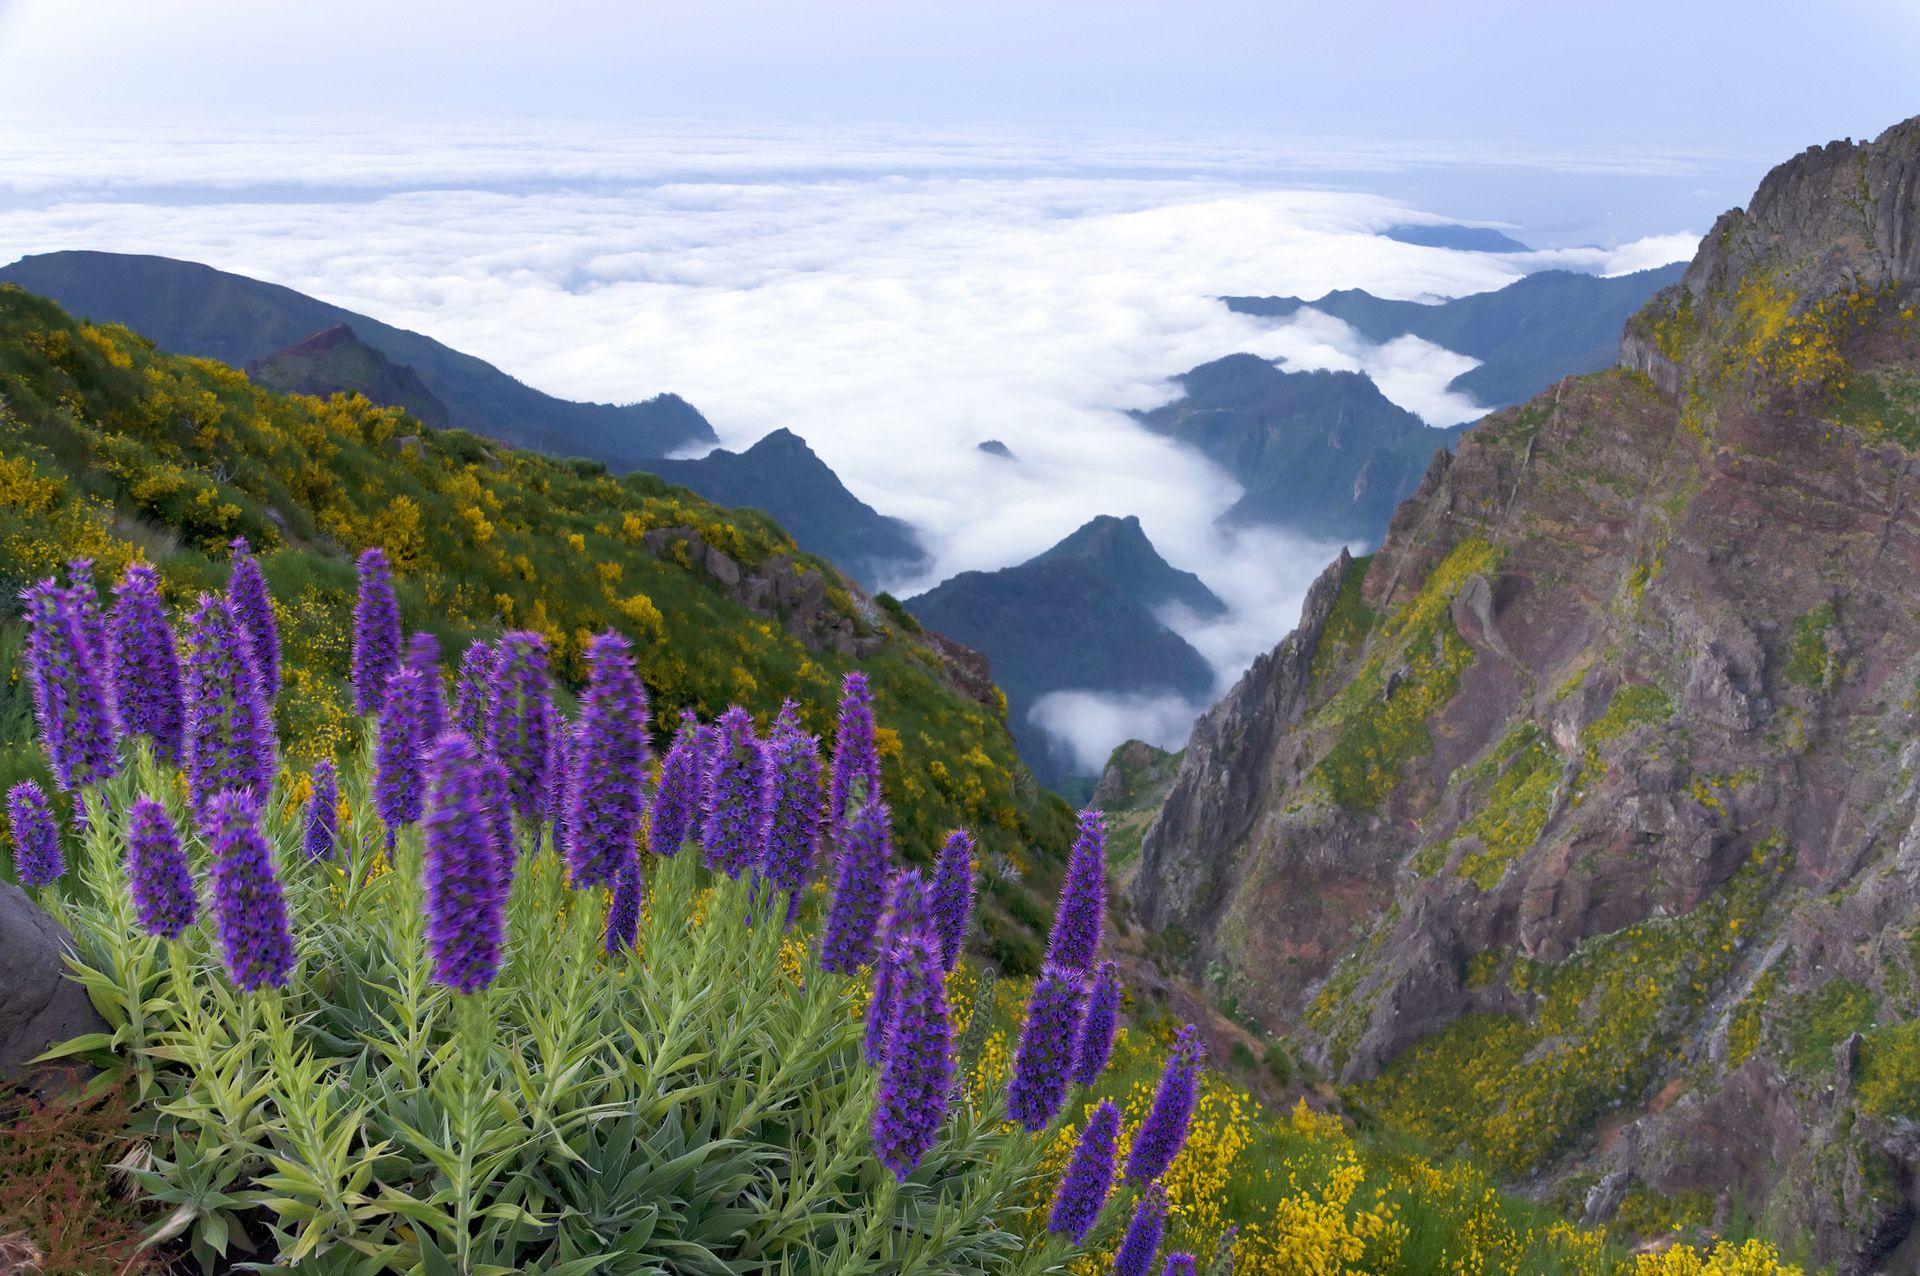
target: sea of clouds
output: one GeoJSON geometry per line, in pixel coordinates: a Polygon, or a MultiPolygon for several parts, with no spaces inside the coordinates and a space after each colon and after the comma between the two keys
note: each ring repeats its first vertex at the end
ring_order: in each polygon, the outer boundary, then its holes
{"type": "MultiPolygon", "coordinates": [[[[1314,311],[1278,326],[1227,312],[1221,293],[1317,295],[1339,287],[1425,300],[1488,290],[1548,265],[1615,274],[1689,256],[1698,236],[1660,233],[1622,245],[1492,255],[1421,248],[1381,237],[1388,226],[1437,218],[1403,199],[1315,181],[1316,166],[1350,172],[1445,163],[1451,153],[1266,141],[1015,134],[467,123],[400,137],[352,130],[265,129],[243,136],[186,129],[0,133],[0,260],[68,247],[163,254],[267,279],[427,334],[564,397],[626,402],[671,389],[701,408],[729,448],[784,426],[802,435],[860,498],[918,527],[937,565],[922,578],[885,582],[904,596],[958,571],[1017,564],[1097,514],[1137,514],[1166,559],[1201,576],[1232,608],[1218,623],[1168,618],[1212,663],[1223,689],[1294,624],[1305,588],[1337,548],[1270,531],[1221,532],[1213,520],[1239,496],[1233,481],[1202,458],[1134,426],[1127,413],[1168,401],[1171,377],[1209,359],[1247,350],[1295,367],[1364,370],[1389,397],[1438,427],[1484,411],[1447,385],[1474,361],[1411,337],[1378,346],[1314,311]],[[978,452],[988,437],[1010,445],[1017,465],[978,452]]],[[[1037,716],[1091,767],[1130,734],[1177,748],[1199,707],[1176,700],[1065,694],[1049,699],[1037,716]]],[[[1587,171],[1624,159],[1570,158],[1587,171]]]]}

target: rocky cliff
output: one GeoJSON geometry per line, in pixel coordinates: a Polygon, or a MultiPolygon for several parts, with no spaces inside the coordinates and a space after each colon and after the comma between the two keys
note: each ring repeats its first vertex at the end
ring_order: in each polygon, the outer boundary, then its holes
{"type": "Polygon", "coordinates": [[[1770,173],[1746,209],[1722,216],[1685,275],[1629,322],[1619,369],[1563,381],[1440,452],[1374,558],[1334,562],[1310,594],[1300,627],[1199,722],[1166,802],[1145,838],[1133,902],[1241,1016],[1292,1034],[1295,1049],[1340,1083],[1351,1108],[1465,1153],[1589,1217],[1647,1232],[1748,1220],[1847,1272],[1913,1269],[1920,1170],[1920,599],[1920,119],[1866,142],[1817,147],[1770,173]]]}

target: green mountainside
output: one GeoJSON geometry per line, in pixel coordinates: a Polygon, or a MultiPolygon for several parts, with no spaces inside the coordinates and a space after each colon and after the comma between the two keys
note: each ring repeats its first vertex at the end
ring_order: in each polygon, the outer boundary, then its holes
{"type": "Polygon", "coordinates": [[[719,505],[759,509],[773,516],[807,550],[827,558],[871,589],[886,575],[911,575],[924,570],[930,560],[909,523],[881,514],[852,494],[801,437],[786,429],[771,432],[740,453],[719,448],[697,459],[648,461],[642,468],[689,488],[719,505]]]}
{"type": "Polygon", "coordinates": [[[1076,690],[1126,694],[1174,694],[1198,700],[1215,685],[1212,671],[1198,651],[1156,617],[1155,610],[1173,605],[1212,612],[1221,605],[1197,578],[1169,566],[1155,551],[1135,518],[1100,517],[1091,521],[1052,548],[1023,564],[990,572],[963,572],[905,603],[920,624],[987,654],[996,682],[1006,692],[1009,724],[1024,754],[1042,777],[1056,782],[1076,775],[1080,769],[1067,750],[1029,717],[1034,704],[1050,692],[1076,690]]]}
{"type": "Polygon", "coordinates": [[[1194,447],[1220,465],[1246,490],[1224,517],[1230,522],[1270,524],[1325,540],[1377,541],[1398,504],[1413,492],[1435,452],[1453,444],[1461,429],[1434,429],[1387,399],[1366,375],[1354,372],[1287,371],[1253,354],[1234,354],[1196,368],[1175,379],[1183,395],[1170,404],[1135,415],[1145,427],[1194,447]]]}
{"type": "Polygon", "coordinates": [[[448,408],[428,389],[411,367],[394,363],[376,349],[361,341],[349,326],[341,324],[315,334],[273,354],[247,364],[245,370],[251,380],[270,389],[327,398],[337,393],[362,395],[375,404],[400,409],[424,425],[447,429],[452,423],[448,408]]]}
{"type": "Polygon", "coordinates": [[[126,325],[170,353],[207,357],[242,368],[342,323],[392,363],[411,368],[448,413],[449,424],[511,444],[562,456],[583,456],[623,470],[687,445],[717,441],[709,423],[691,406],[674,394],[663,394],[638,404],[614,405],[566,401],[536,390],[483,361],[428,338],[279,286],[195,263],[153,256],[84,251],[66,251],[29,256],[0,269],[0,279],[52,299],[83,320],[126,325]]]}
{"type": "Polygon", "coordinates": [[[281,737],[314,756],[356,747],[347,681],[353,555],[368,545],[384,545],[396,563],[407,625],[435,632],[452,659],[468,640],[512,625],[545,632],[562,682],[577,685],[586,638],[613,624],[629,634],[656,706],[656,733],[670,730],[671,706],[692,705],[708,716],[737,701],[764,720],[793,695],[811,731],[830,733],[842,673],[857,665],[872,678],[900,849],[911,860],[932,857],[951,826],[971,826],[1002,871],[985,874],[983,911],[991,953],[1012,969],[1030,968],[1071,824],[1068,809],[1027,774],[997,707],[959,689],[941,657],[760,514],[725,510],[656,477],[505,448],[460,430],[436,430],[361,398],[318,399],[268,392],[219,362],[165,354],[123,327],[84,324],[15,286],[0,286],[0,616],[0,785],[38,769],[25,687],[13,673],[21,642],[17,590],[83,556],[110,580],[135,556],[156,562],[174,605],[225,582],[227,541],[244,534],[258,550],[280,611],[289,692],[280,698],[281,737]]]}
{"type": "Polygon", "coordinates": [[[1359,289],[1339,290],[1312,301],[1291,297],[1225,297],[1230,310],[1260,317],[1284,318],[1308,307],[1344,321],[1368,340],[1379,343],[1409,334],[1482,361],[1480,365],[1454,379],[1450,387],[1490,406],[1505,406],[1528,399],[1564,376],[1599,371],[1615,362],[1621,325],[1658,290],[1676,281],[1686,267],[1678,263],[1611,278],[1553,269],[1530,274],[1498,290],[1456,298],[1434,304],[1380,298],[1359,289]]]}

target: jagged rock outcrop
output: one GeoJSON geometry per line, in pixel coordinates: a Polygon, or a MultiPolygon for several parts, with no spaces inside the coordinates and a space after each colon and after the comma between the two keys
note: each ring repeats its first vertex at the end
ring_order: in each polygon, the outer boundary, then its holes
{"type": "MultiPolygon", "coordinates": [[[[673,555],[710,575],[733,601],[755,614],[780,621],[790,634],[812,650],[831,650],[846,657],[869,654],[884,641],[873,631],[864,632],[852,617],[830,605],[827,593],[830,584],[820,571],[800,566],[784,554],[773,554],[751,572],[689,527],[670,527],[647,530],[641,542],[655,556],[673,555]]],[[[866,606],[876,622],[879,616],[869,601],[866,606]]],[[[841,580],[841,587],[857,591],[850,581],[841,580]]]]}
{"type": "Polygon", "coordinates": [[[1132,896],[1144,921],[1190,936],[1191,967],[1345,1086],[1350,1100],[1598,1220],[1632,1203],[1709,1225],[1748,1215],[1849,1273],[1912,1260],[1920,1193],[1920,529],[1920,119],[1866,142],[1817,147],[1770,173],[1747,210],[1724,215],[1683,277],[1628,323],[1619,370],[1563,381],[1528,404],[1496,414],[1432,464],[1373,559],[1337,561],[1313,588],[1300,627],[1203,718],[1145,844],[1132,896]]]}

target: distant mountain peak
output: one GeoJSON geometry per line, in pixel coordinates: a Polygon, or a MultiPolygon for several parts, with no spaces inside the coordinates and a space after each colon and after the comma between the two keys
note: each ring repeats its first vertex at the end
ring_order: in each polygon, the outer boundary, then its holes
{"type": "Polygon", "coordinates": [[[393,362],[377,349],[363,342],[351,326],[342,322],[325,328],[245,366],[251,380],[271,389],[325,398],[337,393],[360,394],[375,403],[401,409],[425,425],[443,429],[451,423],[451,415],[445,403],[432,393],[412,366],[393,362]]]}
{"type": "Polygon", "coordinates": [[[1009,447],[999,439],[987,439],[977,444],[978,451],[1010,461],[1018,459],[1009,447]]]}
{"type": "Polygon", "coordinates": [[[1411,245],[1465,251],[1500,253],[1532,252],[1528,245],[1494,228],[1451,223],[1397,224],[1383,232],[1385,238],[1411,245]]]}
{"type": "Polygon", "coordinates": [[[1195,575],[1169,565],[1148,538],[1137,515],[1098,515],[1032,561],[1042,562],[1072,559],[1083,563],[1138,604],[1152,610],[1171,604],[1182,605],[1200,616],[1215,616],[1225,613],[1225,604],[1195,575]]]}

